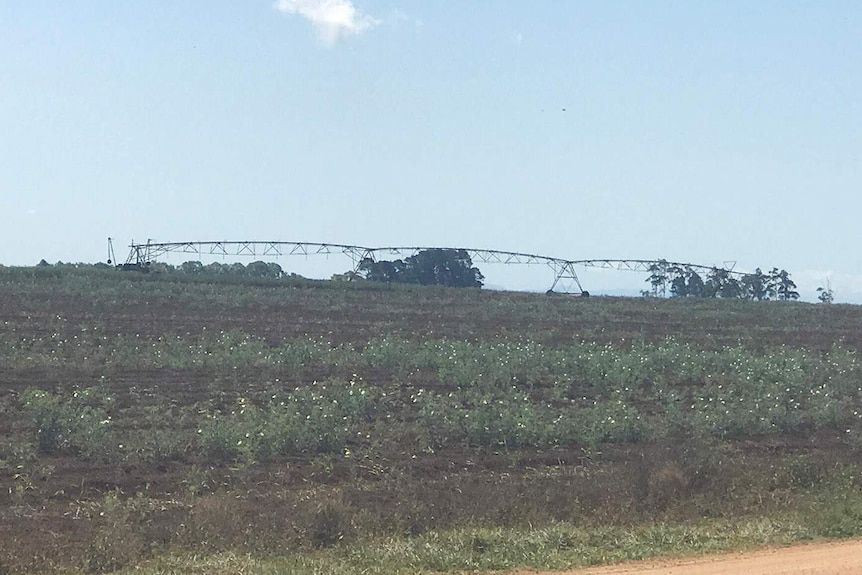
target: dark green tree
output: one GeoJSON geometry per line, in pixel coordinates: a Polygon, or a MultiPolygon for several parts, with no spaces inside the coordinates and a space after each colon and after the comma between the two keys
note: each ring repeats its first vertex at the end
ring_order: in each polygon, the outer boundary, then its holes
{"type": "Polygon", "coordinates": [[[272,262],[254,261],[247,265],[245,269],[245,274],[247,277],[254,278],[279,279],[283,276],[283,271],[280,265],[272,262]]]}
{"type": "Polygon", "coordinates": [[[708,297],[705,283],[700,275],[695,271],[690,268],[686,268],[686,278],[688,294],[689,297],[708,297]]]}
{"type": "Polygon", "coordinates": [[[799,299],[799,294],[796,290],[796,285],[792,280],[789,273],[785,269],[779,270],[774,267],[769,277],[769,289],[772,296],[784,301],[799,299]]]}
{"type": "Polygon", "coordinates": [[[705,288],[709,297],[719,297],[725,299],[739,298],[742,297],[742,287],[737,279],[732,276],[729,270],[721,268],[713,268],[708,275],[705,288]]]}
{"type": "Polygon", "coordinates": [[[364,279],[372,281],[389,283],[393,282],[406,283],[405,273],[406,269],[406,265],[404,261],[400,260],[390,261],[385,260],[377,262],[370,258],[366,258],[359,264],[358,271],[364,279]]]}
{"type": "Polygon", "coordinates": [[[743,276],[741,283],[743,295],[745,299],[753,299],[759,301],[769,299],[769,287],[768,289],[769,278],[760,268],[756,268],[754,273],[743,276]]]}
{"type": "Polygon", "coordinates": [[[204,272],[209,275],[215,276],[219,276],[227,273],[225,268],[226,266],[218,262],[213,262],[204,266],[204,272]]]}
{"type": "Polygon", "coordinates": [[[469,254],[464,249],[430,249],[421,251],[406,259],[408,283],[417,283],[423,285],[439,285],[453,287],[469,287],[482,288],[484,277],[478,269],[473,266],[469,254]]]}
{"type": "Polygon", "coordinates": [[[667,269],[668,278],[670,285],[670,291],[671,297],[687,297],[689,294],[685,271],[679,266],[672,266],[667,269]]]}
{"type": "Polygon", "coordinates": [[[360,263],[358,270],[365,279],[373,281],[407,283],[426,285],[439,285],[451,287],[482,287],[484,278],[478,268],[473,267],[471,259],[465,249],[434,248],[420,251],[416,254],[403,260],[376,262],[368,257],[360,263]]]}
{"type": "Polygon", "coordinates": [[[184,273],[191,275],[200,275],[204,270],[203,264],[199,261],[187,261],[180,266],[180,270],[184,273]]]}
{"type": "Polygon", "coordinates": [[[672,266],[668,269],[668,273],[671,278],[671,293],[672,297],[707,297],[707,292],[706,285],[700,275],[689,266],[682,267],[676,266],[672,266]]]}
{"type": "Polygon", "coordinates": [[[647,294],[656,297],[662,297],[666,295],[668,283],[670,282],[668,261],[664,260],[660,260],[650,265],[649,269],[650,275],[646,281],[650,283],[651,289],[647,294]]]}

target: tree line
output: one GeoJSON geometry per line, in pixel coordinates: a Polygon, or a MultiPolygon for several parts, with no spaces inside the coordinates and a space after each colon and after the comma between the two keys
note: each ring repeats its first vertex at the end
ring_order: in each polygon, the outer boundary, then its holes
{"type": "MultiPolygon", "coordinates": [[[[375,261],[369,257],[361,261],[356,271],[351,271],[333,276],[333,280],[364,280],[387,283],[402,283],[411,284],[482,288],[484,277],[478,268],[474,267],[467,251],[462,249],[433,248],[420,251],[414,255],[404,259],[375,261]]],[[[198,261],[188,261],[176,268],[163,264],[151,264],[161,266],[157,271],[177,272],[190,275],[203,276],[222,276],[264,279],[282,279],[286,274],[278,264],[257,261],[244,266],[240,263],[223,264],[215,263],[204,265],[198,261]]]]}
{"type": "Polygon", "coordinates": [[[660,259],[648,268],[650,274],[646,281],[650,284],[650,290],[642,290],[642,295],[653,297],[687,297],[747,299],[760,301],[767,300],[795,300],[799,298],[797,287],[786,270],[774,268],[768,273],[764,273],[759,267],[751,274],[736,275],[726,269],[712,268],[704,276],[691,266],[670,263],[660,259]]]}
{"type": "MultiPolygon", "coordinates": [[[[356,271],[351,271],[333,276],[333,280],[364,280],[380,282],[479,288],[483,286],[484,277],[478,268],[474,267],[467,251],[462,249],[433,248],[423,250],[408,258],[391,261],[376,261],[368,257],[360,263],[356,271]]],[[[301,277],[294,274],[286,274],[279,264],[271,262],[255,261],[245,265],[241,263],[215,263],[204,264],[199,261],[186,261],[177,267],[163,262],[155,262],[148,265],[146,271],[202,277],[212,277],[258,279],[282,279],[288,277],[301,277]]]]}
{"type": "Polygon", "coordinates": [[[159,273],[177,273],[186,275],[203,277],[207,276],[258,279],[281,279],[285,277],[285,273],[279,264],[273,262],[253,261],[246,265],[238,262],[232,263],[222,263],[216,262],[204,264],[199,261],[186,261],[178,266],[174,266],[163,262],[155,262],[148,265],[148,271],[159,273]]]}
{"type": "MultiPolygon", "coordinates": [[[[666,260],[658,260],[647,268],[649,289],[640,291],[644,297],[687,297],[762,300],[798,300],[800,295],[788,271],[774,267],[768,274],[758,268],[751,274],[738,274],[722,268],[707,269],[700,266],[671,263],[666,260]]],[[[365,280],[377,282],[481,288],[485,278],[478,268],[474,266],[466,249],[430,248],[403,259],[374,261],[371,257],[362,260],[356,270],[333,276],[332,280],[365,280]]],[[[144,271],[179,274],[193,276],[277,280],[289,277],[302,277],[295,274],[286,274],[279,264],[273,262],[255,261],[245,265],[241,263],[215,263],[203,264],[199,261],[187,261],[178,266],[157,262],[147,265],[144,271]]],[[[824,303],[832,303],[835,297],[831,286],[817,288],[818,300],[824,303]]],[[[87,264],[65,264],[58,262],[53,266],[43,259],[36,267],[81,267],[87,264]]],[[[110,267],[104,264],[97,264],[93,267],[110,267]]]]}
{"type": "Polygon", "coordinates": [[[438,285],[452,287],[482,288],[484,277],[478,268],[474,267],[467,251],[463,249],[434,248],[420,251],[414,255],[404,259],[376,261],[370,258],[364,259],[358,267],[359,276],[366,280],[389,283],[401,283],[425,285],[438,285]]]}

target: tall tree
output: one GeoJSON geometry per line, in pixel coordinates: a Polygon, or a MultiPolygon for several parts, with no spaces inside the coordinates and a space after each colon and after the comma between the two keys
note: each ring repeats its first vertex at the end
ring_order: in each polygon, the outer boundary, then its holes
{"type": "Polygon", "coordinates": [[[472,261],[465,249],[431,249],[422,251],[406,259],[409,282],[425,285],[440,285],[452,287],[482,287],[484,277],[478,269],[472,266],[472,261]]]}
{"type": "Polygon", "coordinates": [[[462,249],[435,248],[420,251],[416,254],[403,260],[376,262],[369,258],[361,262],[358,269],[364,278],[372,281],[410,283],[425,285],[440,285],[452,287],[482,287],[484,278],[478,268],[474,267],[467,251],[462,249]]]}
{"type": "Polygon", "coordinates": [[[671,278],[671,293],[672,297],[708,297],[706,285],[700,275],[693,269],[689,266],[682,267],[676,266],[671,266],[668,270],[668,274],[671,278]]]}
{"type": "Polygon", "coordinates": [[[795,300],[799,298],[799,294],[796,290],[796,285],[792,280],[789,273],[783,269],[779,271],[777,268],[773,268],[770,277],[770,287],[772,292],[777,299],[786,301],[791,300],[795,300]]]}
{"type": "Polygon", "coordinates": [[[187,274],[194,275],[200,275],[204,270],[203,264],[199,261],[187,261],[182,264],[180,268],[182,272],[187,274]]]}
{"type": "Polygon", "coordinates": [[[743,294],[746,299],[753,299],[758,301],[765,300],[769,298],[768,284],[769,276],[763,273],[760,268],[756,268],[755,273],[744,275],[741,281],[743,290],[743,294]]]}
{"type": "Polygon", "coordinates": [[[700,275],[695,271],[688,267],[686,269],[686,274],[687,288],[689,297],[707,297],[706,285],[700,275]]]}
{"type": "Polygon", "coordinates": [[[245,269],[245,277],[256,278],[279,279],[283,276],[283,271],[280,265],[273,262],[255,261],[248,264],[245,269]]]}
{"type": "Polygon", "coordinates": [[[654,297],[662,297],[666,295],[669,280],[668,269],[668,262],[665,260],[660,260],[650,265],[648,269],[650,275],[646,280],[651,286],[650,294],[654,297]]]}
{"type": "Polygon", "coordinates": [[[713,268],[708,275],[705,288],[709,297],[719,297],[725,299],[739,298],[742,297],[742,287],[737,279],[732,276],[729,270],[720,268],[713,268]]]}
{"type": "Polygon", "coordinates": [[[405,282],[405,275],[406,265],[404,261],[400,260],[390,261],[383,261],[377,262],[370,258],[366,258],[360,264],[358,268],[359,273],[366,279],[372,281],[389,283],[394,282],[405,282]]]}
{"type": "Polygon", "coordinates": [[[665,268],[670,287],[670,293],[671,297],[687,297],[689,294],[688,285],[685,270],[681,267],[676,265],[672,265],[665,268]]]}

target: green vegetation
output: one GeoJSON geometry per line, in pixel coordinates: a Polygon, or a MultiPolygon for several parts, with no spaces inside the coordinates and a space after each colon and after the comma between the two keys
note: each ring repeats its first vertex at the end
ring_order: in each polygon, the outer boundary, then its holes
{"type": "Polygon", "coordinates": [[[711,268],[705,279],[695,270],[696,266],[673,264],[661,259],[649,267],[650,276],[646,280],[652,288],[641,293],[645,296],[664,297],[669,292],[672,297],[689,297],[730,299],[735,298],[760,301],[769,300],[796,301],[799,297],[795,284],[786,270],[775,268],[767,275],[758,267],[755,272],[738,276],[723,268],[711,268]]]}
{"type": "Polygon", "coordinates": [[[259,407],[240,397],[234,409],[226,413],[209,414],[199,430],[201,450],[207,457],[217,461],[241,458],[249,462],[269,460],[288,455],[315,453],[339,453],[345,449],[349,439],[357,434],[357,422],[371,410],[370,389],[355,382],[346,383],[335,380],[322,385],[315,382],[307,387],[297,389],[280,399],[275,394],[265,406],[259,407]]]}
{"type": "Polygon", "coordinates": [[[260,274],[126,273],[101,267],[0,268],[0,362],[4,371],[0,399],[0,573],[95,572],[404,573],[588,565],[620,559],[862,535],[862,308],[724,299],[587,299],[362,282],[318,282],[260,274]]]}
{"type": "Polygon", "coordinates": [[[460,249],[433,248],[423,250],[403,260],[387,261],[377,261],[367,258],[360,263],[359,273],[362,278],[376,282],[418,284],[423,285],[437,285],[451,287],[469,287],[482,288],[484,277],[478,269],[473,266],[472,261],[466,250],[460,249]]]}
{"type": "Polygon", "coordinates": [[[95,394],[93,389],[72,392],[69,397],[63,397],[41,390],[29,388],[24,392],[23,407],[32,419],[35,432],[34,440],[40,452],[47,454],[62,452],[67,452],[89,458],[95,457],[102,454],[107,435],[106,430],[111,421],[101,403],[92,399],[95,394]]]}
{"type": "Polygon", "coordinates": [[[470,528],[432,533],[408,539],[381,539],[310,555],[293,554],[279,557],[252,557],[247,555],[223,554],[203,559],[186,556],[161,558],[129,572],[158,575],[180,572],[218,574],[324,573],[331,575],[351,575],[357,573],[388,575],[474,571],[501,571],[533,564],[559,570],[654,557],[662,554],[691,555],[770,545],[783,545],[820,536],[817,532],[795,518],[759,518],[730,523],[712,521],[691,525],[654,524],[635,527],[580,528],[573,525],[554,524],[539,528],[470,528]]]}

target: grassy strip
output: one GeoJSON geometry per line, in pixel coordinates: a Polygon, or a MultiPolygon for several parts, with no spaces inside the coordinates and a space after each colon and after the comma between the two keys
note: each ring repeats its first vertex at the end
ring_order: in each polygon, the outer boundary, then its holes
{"type": "Polygon", "coordinates": [[[349,574],[384,575],[506,571],[518,568],[560,570],[665,556],[689,556],[767,546],[786,545],[820,537],[817,519],[787,516],[770,518],[751,518],[732,521],[711,521],[688,525],[654,524],[628,528],[618,527],[582,528],[562,523],[543,528],[466,528],[443,532],[434,532],[410,539],[398,538],[365,541],[316,553],[267,558],[233,554],[163,557],[121,572],[140,575],[209,574],[226,574],[271,575],[288,573],[298,575],[345,575],[349,574]]]}

